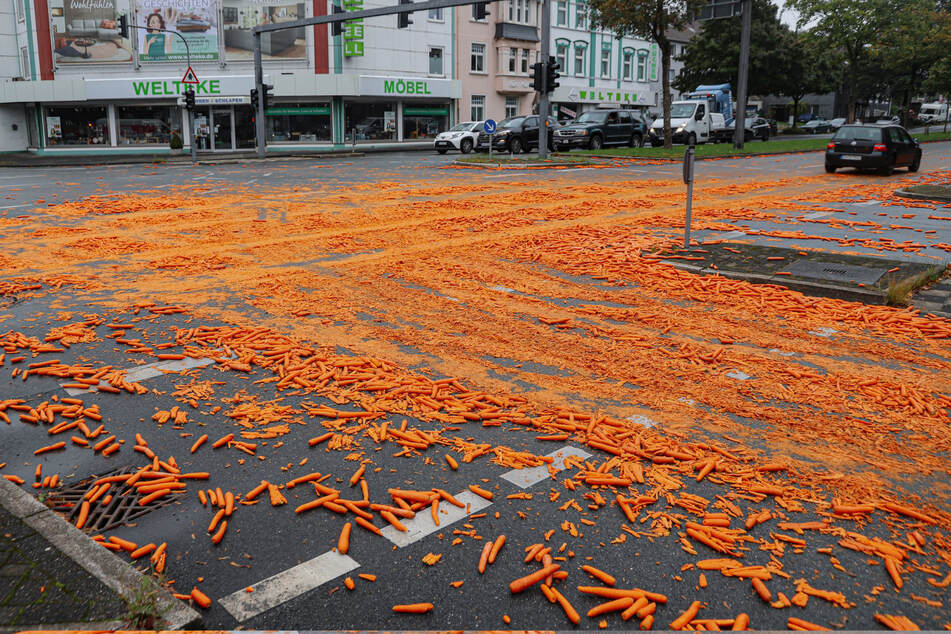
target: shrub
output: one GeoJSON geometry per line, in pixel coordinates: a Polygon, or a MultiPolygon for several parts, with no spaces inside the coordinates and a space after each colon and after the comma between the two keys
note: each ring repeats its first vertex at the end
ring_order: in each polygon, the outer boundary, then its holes
{"type": "Polygon", "coordinates": [[[183,142],[180,136],[176,132],[171,136],[170,143],[170,148],[173,150],[181,150],[183,147],[183,142]]]}

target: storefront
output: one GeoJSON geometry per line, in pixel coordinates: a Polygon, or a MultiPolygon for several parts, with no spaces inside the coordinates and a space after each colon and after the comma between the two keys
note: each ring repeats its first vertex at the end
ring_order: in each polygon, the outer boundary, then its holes
{"type": "Polygon", "coordinates": [[[358,82],[359,97],[344,99],[344,132],[347,143],[380,143],[426,141],[451,128],[452,101],[461,96],[461,83],[457,80],[447,80],[413,77],[394,77],[360,76],[358,82]]]}
{"type": "Polygon", "coordinates": [[[297,143],[332,143],[332,125],[331,106],[329,102],[307,103],[286,103],[282,102],[269,107],[266,111],[267,139],[268,144],[297,143]]]}
{"type": "Polygon", "coordinates": [[[657,94],[646,87],[640,91],[629,90],[605,89],[571,86],[561,86],[552,93],[551,101],[554,115],[561,119],[574,119],[584,111],[599,108],[648,108],[656,106],[657,94]]]}

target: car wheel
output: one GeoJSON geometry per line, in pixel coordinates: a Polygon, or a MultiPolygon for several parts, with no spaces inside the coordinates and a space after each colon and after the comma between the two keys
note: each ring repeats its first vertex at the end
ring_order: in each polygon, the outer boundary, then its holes
{"type": "Polygon", "coordinates": [[[643,147],[644,143],[643,138],[640,134],[634,133],[636,134],[632,134],[630,141],[630,146],[635,148],[639,148],[643,147]]]}
{"type": "Polygon", "coordinates": [[[831,165],[827,163],[825,165],[825,170],[826,172],[831,174],[836,172],[836,166],[831,165]]]}
{"type": "Polygon", "coordinates": [[[437,149],[437,153],[441,155],[445,155],[447,153],[447,149],[437,149]]]}
{"type": "Polygon", "coordinates": [[[473,143],[471,139],[465,138],[467,139],[463,139],[460,145],[460,150],[463,154],[467,154],[471,152],[473,148],[473,143]]]}
{"type": "Polygon", "coordinates": [[[522,149],[522,141],[517,136],[509,141],[509,149],[510,153],[515,154],[521,153],[522,149]]]}
{"type": "Polygon", "coordinates": [[[908,167],[908,171],[912,173],[919,171],[921,160],[921,155],[919,154],[908,167]]]}
{"type": "Polygon", "coordinates": [[[691,132],[689,136],[688,135],[687,144],[689,146],[695,146],[697,138],[695,133],[691,132]]]}
{"type": "Polygon", "coordinates": [[[594,135],[590,137],[588,146],[590,150],[597,150],[601,149],[603,145],[603,141],[601,135],[594,135]]]}

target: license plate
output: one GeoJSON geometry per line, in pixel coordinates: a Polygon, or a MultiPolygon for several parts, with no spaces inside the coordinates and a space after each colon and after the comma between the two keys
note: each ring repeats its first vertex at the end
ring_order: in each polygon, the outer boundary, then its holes
{"type": "Polygon", "coordinates": [[[857,161],[861,160],[862,157],[858,155],[852,155],[844,154],[840,156],[841,160],[857,161]]]}

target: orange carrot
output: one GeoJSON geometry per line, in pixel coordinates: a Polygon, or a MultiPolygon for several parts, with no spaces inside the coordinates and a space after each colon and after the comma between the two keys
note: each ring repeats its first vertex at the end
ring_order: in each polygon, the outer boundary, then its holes
{"type": "Polygon", "coordinates": [[[746,631],[749,627],[749,617],[747,613],[742,613],[737,616],[731,629],[733,631],[746,631]]]}
{"type": "Polygon", "coordinates": [[[493,545],[492,542],[485,543],[481,553],[480,559],[478,565],[478,570],[479,574],[483,574],[485,571],[488,558],[493,545]]]}
{"type": "Polygon", "coordinates": [[[66,447],[66,443],[62,441],[41,448],[34,451],[34,455],[40,455],[45,453],[62,449],[66,447]]]}
{"type": "Polygon", "coordinates": [[[509,585],[510,591],[514,594],[519,593],[536,584],[549,575],[557,571],[562,567],[558,564],[552,564],[543,568],[521,578],[512,581],[509,585]]]}
{"type": "Polygon", "coordinates": [[[85,524],[87,520],[90,508],[90,501],[83,501],[80,510],[76,523],[76,528],[82,529],[85,524]]]}
{"type": "Polygon", "coordinates": [[[225,509],[221,509],[216,512],[208,527],[207,532],[211,533],[215,531],[220,521],[224,518],[225,514],[225,509]]]}
{"type": "Polygon", "coordinates": [[[141,498],[140,502],[139,502],[141,506],[144,506],[166,495],[173,490],[169,488],[163,488],[141,498]]]}
{"type": "Polygon", "coordinates": [[[765,585],[761,579],[753,577],[752,581],[752,585],[754,589],[759,596],[763,601],[768,603],[772,601],[772,596],[770,591],[765,585]]]}
{"type": "Polygon", "coordinates": [[[355,589],[355,583],[352,578],[348,576],[344,580],[344,584],[347,589],[351,591],[355,589]]]}
{"type": "Polygon", "coordinates": [[[489,500],[493,499],[494,494],[482,488],[477,485],[469,485],[469,490],[483,498],[489,500]]]}
{"type": "Polygon", "coordinates": [[[226,520],[221,522],[221,524],[218,530],[212,538],[212,543],[216,544],[220,543],[223,538],[226,531],[228,522],[226,520]]]}
{"type": "Polygon", "coordinates": [[[554,586],[549,589],[553,594],[557,601],[564,611],[569,620],[576,625],[580,622],[580,616],[578,613],[563,595],[554,586]]]}
{"type": "Polygon", "coordinates": [[[792,630],[817,631],[823,631],[829,629],[819,625],[794,617],[789,617],[787,621],[787,627],[792,630]]]}
{"type": "Polygon", "coordinates": [[[507,537],[503,534],[498,536],[498,537],[493,544],[488,556],[487,560],[488,564],[493,564],[498,554],[505,542],[507,537]]]}
{"type": "Polygon", "coordinates": [[[457,461],[449,454],[445,454],[446,461],[449,465],[452,470],[457,470],[459,465],[457,461]]]}
{"type": "Polygon", "coordinates": [[[372,523],[368,521],[363,518],[359,516],[355,518],[355,522],[364,528],[378,535],[382,536],[382,533],[380,529],[372,523]]]}
{"type": "Polygon", "coordinates": [[[349,482],[350,486],[353,486],[362,478],[366,468],[366,463],[360,465],[360,466],[356,471],[350,478],[349,482]]]}
{"type": "Polygon", "coordinates": [[[232,441],[234,438],[234,434],[230,433],[215,441],[212,445],[213,449],[216,449],[221,447],[232,441]]]}
{"type": "Polygon", "coordinates": [[[581,569],[601,581],[606,585],[614,587],[616,579],[612,576],[590,565],[583,565],[581,569]]]}
{"type": "Polygon", "coordinates": [[[651,630],[653,624],[654,618],[652,614],[649,614],[643,618],[640,624],[640,630],[644,631],[651,630]]]}
{"type": "Polygon", "coordinates": [[[308,441],[308,445],[312,447],[326,440],[327,440],[333,436],[333,432],[328,432],[322,435],[312,438],[308,441]]]}
{"type": "Polygon", "coordinates": [[[349,547],[350,536],[352,529],[352,525],[350,522],[346,522],[343,527],[340,534],[337,547],[340,554],[347,554],[349,547]]]}
{"type": "Polygon", "coordinates": [[[588,611],[587,616],[591,618],[610,612],[625,610],[634,604],[634,599],[630,597],[621,598],[606,602],[599,605],[595,606],[588,611]]]}
{"type": "Polygon", "coordinates": [[[700,601],[693,601],[686,611],[682,614],[670,624],[669,629],[674,630],[680,630],[697,616],[701,605],[700,601]]]}
{"type": "Polygon", "coordinates": [[[258,497],[262,493],[269,487],[267,481],[262,480],[260,484],[245,495],[244,498],[247,501],[251,501],[258,497]]]}
{"type": "Polygon", "coordinates": [[[423,614],[432,611],[435,606],[431,603],[418,603],[414,604],[410,604],[394,605],[392,609],[396,613],[402,613],[423,614]]]}
{"type": "Polygon", "coordinates": [[[195,453],[201,445],[205,443],[209,438],[207,434],[204,434],[195,441],[191,448],[190,453],[195,453]]]}
{"type": "Polygon", "coordinates": [[[109,537],[109,541],[119,546],[123,550],[130,552],[134,551],[137,547],[136,543],[114,536],[109,537]]]}
{"type": "Polygon", "coordinates": [[[632,603],[633,604],[622,612],[622,619],[626,621],[633,617],[637,612],[648,605],[649,601],[647,598],[642,596],[632,603]]]}
{"type": "Polygon", "coordinates": [[[371,582],[375,582],[377,578],[376,575],[365,573],[361,573],[357,576],[367,581],[371,582]]]}
{"type": "Polygon", "coordinates": [[[211,601],[209,597],[195,587],[191,592],[190,597],[194,602],[202,608],[206,609],[211,606],[211,601]]]}
{"type": "Polygon", "coordinates": [[[890,556],[885,556],[884,559],[886,569],[897,589],[901,589],[903,585],[903,580],[898,569],[897,560],[890,556]]]}
{"type": "Polygon", "coordinates": [[[130,553],[130,559],[137,559],[142,557],[153,552],[156,548],[155,543],[149,543],[138,548],[130,553]]]}
{"type": "Polygon", "coordinates": [[[402,532],[407,532],[408,530],[393,514],[384,510],[379,512],[382,517],[393,526],[398,530],[402,532]]]}

